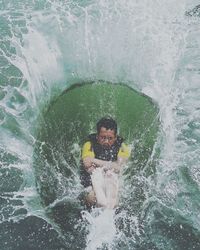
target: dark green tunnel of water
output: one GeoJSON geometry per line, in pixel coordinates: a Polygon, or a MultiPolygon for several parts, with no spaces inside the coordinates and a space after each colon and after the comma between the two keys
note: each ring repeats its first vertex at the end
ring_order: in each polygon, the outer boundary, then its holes
{"type": "MultiPolygon", "coordinates": [[[[144,168],[151,155],[153,147],[157,137],[157,133],[159,129],[158,112],[158,108],[149,97],[141,94],[124,84],[114,84],[102,81],[77,84],[72,86],[51,102],[48,110],[43,113],[40,123],[34,157],[34,165],[39,192],[45,205],[48,205],[57,199],[63,197],[74,184],[76,175],[78,176],[81,147],[88,135],[96,130],[96,123],[102,116],[111,116],[117,121],[120,135],[125,139],[126,143],[132,145],[131,166],[126,171],[126,176],[132,176],[144,168]]],[[[149,176],[153,171],[152,165],[145,171],[149,176]]]]}

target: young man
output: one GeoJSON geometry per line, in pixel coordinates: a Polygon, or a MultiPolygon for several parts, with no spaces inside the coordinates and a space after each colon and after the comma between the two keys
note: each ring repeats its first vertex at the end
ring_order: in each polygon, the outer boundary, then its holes
{"type": "Polygon", "coordinates": [[[123,164],[125,164],[127,160],[130,155],[130,151],[127,145],[125,145],[122,138],[117,135],[117,123],[111,118],[102,118],[97,124],[97,133],[88,136],[88,141],[83,145],[82,152],[82,159],[81,182],[86,189],[87,187],[88,193],[86,197],[86,201],[87,205],[91,206],[97,203],[97,206],[112,208],[116,207],[118,202],[118,175],[121,169],[123,164]]]}

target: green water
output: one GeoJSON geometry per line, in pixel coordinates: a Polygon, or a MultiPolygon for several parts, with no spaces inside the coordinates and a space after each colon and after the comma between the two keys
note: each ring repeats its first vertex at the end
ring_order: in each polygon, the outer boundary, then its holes
{"type": "MultiPolygon", "coordinates": [[[[79,179],[81,147],[89,134],[96,131],[96,122],[101,118],[105,116],[111,116],[118,122],[119,133],[131,147],[132,151],[129,165],[124,172],[124,177],[129,184],[139,190],[137,200],[134,196],[134,206],[130,207],[131,201],[131,196],[126,202],[122,201],[121,207],[129,206],[129,210],[139,214],[142,205],[145,200],[145,187],[143,183],[138,184],[133,180],[137,176],[142,175],[147,177],[154,173],[155,163],[153,160],[149,162],[159,130],[158,108],[148,97],[137,92],[131,88],[123,84],[114,84],[102,81],[83,83],[73,85],[54,100],[43,113],[39,123],[38,133],[34,156],[34,164],[37,186],[44,205],[49,207],[48,212],[49,216],[61,227],[65,235],[71,234],[76,236],[77,232],[72,225],[78,225],[81,217],[80,213],[84,208],[79,199],[82,189],[79,179]],[[67,222],[71,221],[71,226],[67,222]]],[[[84,231],[80,231],[79,236],[84,235],[84,231]]],[[[82,238],[83,243],[85,238],[82,238]]]]}
{"type": "Polygon", "coordinates": [[[131,159],[123,174],[124,189],[121,193],[120,210],[114,219],[116,226],[116,236],[111,245],[102,247],[112,249],[156,249],[160,250],[199,249],[200,216],[199,211],[200,207],[199,146],[200,141],[199,108],[199,8],[196,0],[177,1],[121,0],[58,1],[50,0],[1,0],[0,5],[0,202],[0,245],[2,250],[40,249],[87,249],[90,244],[86,240],[92,224],[83,220],[81,214],[83,207],[79,199],[82,189],[79,178],[79,165],[81,146],[88,134],[95,131],[96,121],[103,115],[112,115],[118,121],[119,133],[132,147],[131,159]],[[90,83],[99,79],[103,79],[97,84],[90,83]],[[81,86],[73,86],[78,82],[81,86]]]}

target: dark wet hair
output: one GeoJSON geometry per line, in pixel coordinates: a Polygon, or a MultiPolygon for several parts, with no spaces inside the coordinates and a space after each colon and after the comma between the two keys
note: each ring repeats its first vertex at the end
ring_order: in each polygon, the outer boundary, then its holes
{"type": "Polygon", "coordinates": [[[102,118],[98,121],[96,127],[97,125],[97,131],[98,135],[100,133],[100,129],[103,127],[107,129],[114,130],[115,134],[117,134],[117,124],[115,120],[110,117],[104,117],[102,118]]]}

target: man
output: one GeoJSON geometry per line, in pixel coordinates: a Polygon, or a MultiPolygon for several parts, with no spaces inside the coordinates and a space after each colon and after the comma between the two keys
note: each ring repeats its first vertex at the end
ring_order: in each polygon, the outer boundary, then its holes
{"type": "Polygon", "coordinates": [[[88,193],[86,197],[86,202],[88,206],[94,205],[96,202],[98,207],[99,206],[110,208],[113,208],[117,206],[118,198],[118,175],[121,169],[123,164],[125,164],[127,160],[130,155],[130,151],[127,145],[125,145],[122,138],[117,135],[117,123],[112,118],[108,118],[104,117],[97,124],[97,134],[92,134],[88,136],[88,141],[83,145],[82,152],[82,159],[81,182],[86,189],[87,187],[88,193]]]}

